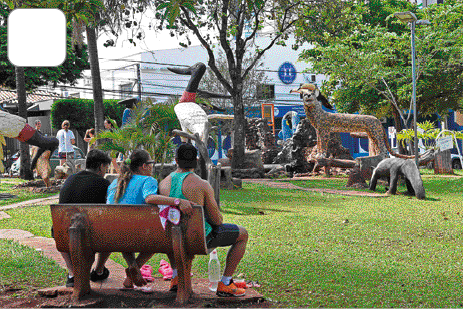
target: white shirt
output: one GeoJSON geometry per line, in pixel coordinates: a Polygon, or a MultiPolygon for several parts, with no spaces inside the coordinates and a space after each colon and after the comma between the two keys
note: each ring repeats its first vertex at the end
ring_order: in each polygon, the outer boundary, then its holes
{"type": "Polygon", "coordinates": [[[58,153],[59,152],[74,152],[73,146],[71,142],[71,139],[75,139],[75,137],[72,131],[68,129],[67,133],[64,129],[62,129],[58,131],[57,136],[56,136],[59,141],[58,153]]]}

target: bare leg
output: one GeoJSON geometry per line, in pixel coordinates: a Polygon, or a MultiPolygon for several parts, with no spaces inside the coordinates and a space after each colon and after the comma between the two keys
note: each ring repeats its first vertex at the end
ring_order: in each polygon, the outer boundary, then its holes
{"type": "Polygon", "coordinates": [[[99,274],[101,274],[103,272],[104,268],[104,266],[111,253],[112,252],[101,252],[97,254],[97,263],[95,269],[95,271],[99,274]]]}
{"type": "Polygon", "coordinates": [[[245,252],[248,239],[248,234],[247,230],[243,227],[239,226],[239,231],[240,233],[235,244],[232,245],[228,251],[226,259],[226,264],[225,269],[223,275],[228,277],[232,276],[242,258],[245,252]]]}
{"type": "Polygon", "coordinates": [[[128,267],[126,270],[127,277],[122,284],[127,288],[133,287],[134,282],[138,286],[143,286],[147,284],[146,280],[142,276],[140,272],[140,267],[142,266],[152,257],[153,253],[140,253],[136,259],[135,257],[135,253],[131,252],[123,252],[122,254],[128,265],[128,267]]]}
{"type": "Polygon", "coordinates": [[[73,277],[74,275],[72,263],[70,255],[68,252],[60,252],[65,262],[70,277],[73,277]]]}

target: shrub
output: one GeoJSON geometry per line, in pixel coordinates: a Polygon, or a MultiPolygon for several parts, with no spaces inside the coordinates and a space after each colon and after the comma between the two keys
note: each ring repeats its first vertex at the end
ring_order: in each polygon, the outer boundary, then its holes
{"type": "MultiPolygon", "coordinates": [[[[90,99],[85,99],[74,98],[70,99],[64,99],[55,101],[51,108],[51,122],[52,128],[60,130],[62,121],[69,120],[71,124],[71,128],[76,130],[83,135],[87,129],[95,127],[94,114],[94,101],[90,99]]],[[[115,119],[119,126],[122,120],[122,115],[125,107],[116,103],[120,100],[110,99],[112,100],[103,100],[103,102],[105,113],[105,118],[115,119]]]]}

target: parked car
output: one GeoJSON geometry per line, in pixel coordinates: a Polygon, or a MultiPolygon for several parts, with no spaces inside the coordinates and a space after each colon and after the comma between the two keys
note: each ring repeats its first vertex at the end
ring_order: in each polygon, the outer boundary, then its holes
{"type": "MultiPolygon", "coordinates": [[[[79,148],[73,145],[74,149],[74,155],[75,165],[77,170],[81,170],[85,169],[85,162],[86,160],[84,152],[79,148]]],[[[53,177],[55,168],[60,165],[60,159],[58,153],[58,149],[56,149],[52,155],[50,159],[51,175],[50,177],[53,177]]],[[[19,175],[20,164],[19,155],[18,153],[18,160],[15,161],[12,165],[10,170],[10,174],[15,175],[19,175]]]]}
{"type": "Polygon", "coordinates": [[[16,162],[18,160],[20,152],[18,150],[17,152],[13,154],[14,155],[8,157],[4,162],[5,171],[8,173],[9,173],[9,171],[14,162],[16,162]]]}
{"type": "MultiPolygon", "coordinates": [[[[456,154],[451,154],[451,159],[452,169],[462,169],[462,165],[460,160],[460,156],[456,154]]],[[[432,161],[427,164],[427,168],[431,169],[435,168],[433,167],[434,161],[432,161]]],[[[463,157],[462,158],[463,160],[463,157]]]]}
{"type": "Polygon", "coordinates": [[[462,169],[462,165],[461,163],[460,156],[456,154],[451,154],[452,164],[452,168],[455,169],[462,169]]]}

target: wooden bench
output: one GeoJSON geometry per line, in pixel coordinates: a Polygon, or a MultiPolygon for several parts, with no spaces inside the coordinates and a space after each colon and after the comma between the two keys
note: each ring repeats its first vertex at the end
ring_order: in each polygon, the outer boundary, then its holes
{"type": "Polygon", "coordinates": [[[204,212],[202,206],[193,206],[193,214],[188,217],[182,215],[180,225],[174,225],[167,221],[166,230],[161,225],[158,206],[152,204],[140,205],[81,204],[57,204],[50,207],[57,250],[63,252],[69,252],[74,268],[75,283],[72,297],[74,301],[78,301],[91,292],[90,283],[90,273],[96,252],[138,252],[161,253],[173,253],[177,263],[179,280],[176,301],[181,304],[186,304],[192,292],[191,281],[191,266],[194,255],[207,255],[204,228],[204,212]]]}

